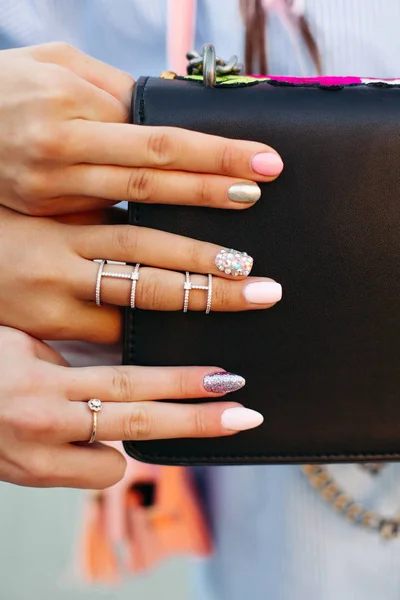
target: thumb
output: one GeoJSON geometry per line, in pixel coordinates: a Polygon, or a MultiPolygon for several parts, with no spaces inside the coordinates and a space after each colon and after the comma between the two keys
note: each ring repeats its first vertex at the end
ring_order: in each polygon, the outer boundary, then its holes
{"type": "Polygon", "coordinates": [[[69,366],[68,362],[63,358],[59,352],[46,343],[39,340],[33,337],[32,339],[34,346],[34,352],[37,358],[45,362],[51,363],[55,365],[67,367],[69,366]]]}

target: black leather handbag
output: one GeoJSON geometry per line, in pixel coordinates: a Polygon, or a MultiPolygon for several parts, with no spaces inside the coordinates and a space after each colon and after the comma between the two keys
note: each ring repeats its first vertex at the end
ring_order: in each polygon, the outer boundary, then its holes
{"type": "Polygon", "coordinates": [[[171,80],[149,77],[140,79],[134,91],[133,123],[149,126],[166,125],[266,143],[276,148],[286,164],[283,174],[273,183],[262,185],[262,197],[250,211],[232,211],[203,208],[135,204],[129,208],[130,224],[155,228],[248,251],[255,259],[252,275],[268,275],[283,284],[283,300],[271,310],[235,313],[175,313],[126,310],[125,324],[124,363],[146,365],[217,365],[246,377],[247,385],[235,394],[234,400],[263,413],[265,420],[261,427],[226,438],[126,442],[126,451],[138,460],[166,464],[241,464],[400,460],[400,86],[378,83],[351,85],[311,83],[296,85],[279,81],[218,83],[208,88],[201,81],[177,78],[171,80]]]}

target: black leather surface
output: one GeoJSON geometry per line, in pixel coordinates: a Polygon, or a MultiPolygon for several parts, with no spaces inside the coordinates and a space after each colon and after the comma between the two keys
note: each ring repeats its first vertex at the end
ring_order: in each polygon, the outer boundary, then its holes
{"type": "Polygon", "coordinates": [[[137,205],[130,208],[130,223],[153,227],[244,250],[255,258],[253,274],[271,276],[283,285],[284,299],[270,311],[232,314],[127,312],[124,362],[145,365],[216,365],[246,377],[247,386],[234,394],[234,399],[265,414],[265,422],[260,428],[224,439],[155,441],[125,444],[127,452],[144,461],[180,464],[207,463],[254,463],[400,459],[400,89],[358,86],[328,91],[312,87],[289,87],[264,84],[245,87],[204,88],[200,83],[151,78],[140,80],[136,89],[134,121],[146,125],[173,125],[229,137],[258,140],[274,146],[284,158],[285,170],[276,182],[262,186],[262,198],[252,209],[241,212],[170,206],[137,205]]]}

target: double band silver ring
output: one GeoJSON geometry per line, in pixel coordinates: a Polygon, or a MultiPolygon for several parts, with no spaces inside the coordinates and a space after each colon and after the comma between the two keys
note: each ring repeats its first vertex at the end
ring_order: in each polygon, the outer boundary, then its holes
{"type": "Polygon", "coordinates": [[[102,278],[105,277],[120,279],[126,279],[131,281],[131,286],[130,305],[131,309],[135,309],[136,291],[137,282],[139,279],[139,275],[140,263],[136,264],[131,273],[123,273],[108,271],[104,271],[105,264],[111,264],[126,265],[126,262],[110,261],[101,259],[95,259],[94,262],[98,262],[99,266],[97,275],[95,291],[95,301],[97,306],[102,306],[101,297],[101,288],[102,278]]]}
{"type": "Polygon", "coordinates": [[[184,289],[184,301],[183,312],[186,313],[188,312],[189,302],[189,295],[191,290],[196,290],[207,291],[207,300],[205,312],[207,314],[209,314],[211,310],[212,298],[212,274],[208,274],[208,285],[203,286],[201,285],[195,285],[191,283],[190,277],[190,273],[186,272],[185,276],[184,289]]]}
{"type": "MultiPolygon", "coordinates": [[[[95,301],[97,306],[102,306],[101,295],[101,284],[104,277],[129,280],[131,281],[130,308],[135,310],[136,304],[136,289],[139,276],[140,262],[135,265],[131,273],[126,273],[110,271],[105,271],[104,268],[106,264],[122,265],[126,266],[125,262],[110,261],[103,259],[97,259],[93,260],[99,264],[96,281],[95,292],[95,301]]],[[[205,312],[208,315],[211,311],[213,286],[212,274],[207,275],[208,281],[207,285],[197,285],[192,283],[190,279],[190,273],[186,271],[184,286],[184,299],[183,312],[187,314],[189,307],[189,299],[191,290],[207,291],[207,298],[205,312]]]]}

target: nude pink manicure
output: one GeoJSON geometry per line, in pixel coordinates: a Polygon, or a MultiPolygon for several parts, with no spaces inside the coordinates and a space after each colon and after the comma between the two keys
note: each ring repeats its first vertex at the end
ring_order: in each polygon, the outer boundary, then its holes
{"type": "Polygon", "coordinates": [[[279,283],[271,281],[261,281],[250,283],[244,288],[244,296],[249,303],[258,304],[272,304],[281,300],[282,296],[282,287],[279,283]]]}
{"type": "Polygon", "coordinates": [[[259,153],[255,155],[252,159],[251,165],[253,170],[260,175],[273,177],[277,176],[282,172],[283,168],[283,162],[280,156],[273,152],[268,152],[264,153],[259,153]]]}
{"type": "Polygon", "coordinates": [[[221,424],[224,429],[232,431],[243,431],[257,427],[263,423],[264,419],[262,414],[254,410],[243,407],[233,407],[225,410],[221,416],[221,424]]]}

